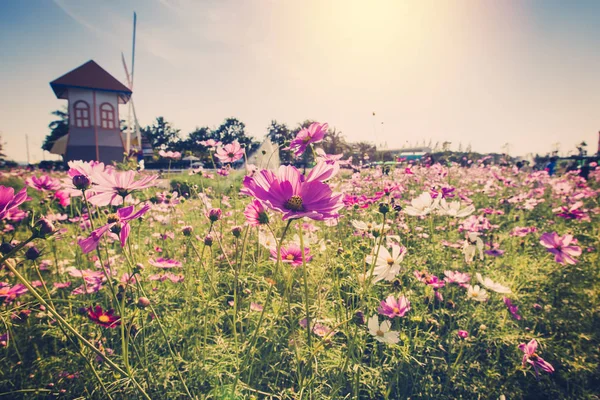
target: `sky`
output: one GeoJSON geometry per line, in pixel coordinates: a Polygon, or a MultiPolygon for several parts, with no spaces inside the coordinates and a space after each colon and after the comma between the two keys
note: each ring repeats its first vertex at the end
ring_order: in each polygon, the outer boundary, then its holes
{"type": "MultiPolygon", "coordinates": [[[[67,104],[54,96],[48,82],[92,59],[122,82],[126,82],[120,52],[130,61],[133,11],[138,13],[134,98],[139,121],[143,127],[162,115],[185,135],[198,126],[217,127],[227,116],[243,120],[250,134],[262,140],[272,119],[294,126],[307,119],[330,123],[352,141],[367,141],[392,149],[408,145],[449,141],[452,149],[469,146],[477,152],[508,152],[512,155],[545,154],[558,147],[563,155],[585,140],[592,154],[597,150],[600,118],[600,2],[594,0],[570,2],[559,0],[446,0],[305,0],[301,1],[253,0],[104,0],[42,0],[14,1],[0,1],[0,132],[8,157],[21,162],[27,159],[26,135],[32,162],[53,158],[39,149],[52,119],[50,112],[67,104]]],[[[122,118],[128,109],[121,105],[122,118]]]]}

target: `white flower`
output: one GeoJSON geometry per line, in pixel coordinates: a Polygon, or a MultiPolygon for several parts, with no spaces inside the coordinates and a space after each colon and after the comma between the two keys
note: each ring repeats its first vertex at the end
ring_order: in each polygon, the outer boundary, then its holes
{"type": "MultiPolygon", "coordinates": [[[[370,233],[375,232],[380,232],[382,227],[382,224],[376,224],[376,223],[360,221],[356,220],[352,220],[351,222],[353,226],[357,231],[370,233]]],[[[385,224],[384,229],[389,229],[389,225],[385,224]]]]}
{"type": "Polygon", "coordinates": [[[487,277],[485,278],[484,279],[480,273],[476,273],[476,277],[479,282],[485,287],[488,289],[498,293],[505,294],[511,293],[511,289],[508,287],[502,285],[493,281],[489,278],[487,277]]]}
{"type": "MultiPolygon", "coordinates": [[[[366,256],[366,261],[368,265],[372,265],[375,261],[375,267],[373,271],[373,284],[382,280],[392,281],[400,271],[401,268],[399,264],[403,259],[407,249],[403,246],[393,245],[391,246],[392,254],[384,247],[382,245],[376,258],[372,255],[366,256]]],[[[376,246],[373,251],[373,255],[377,250],[376,246]]]]}
{"type": "Polygon", "coordinates": [[[475,207],[473,205],[469,205],[461,209],[461,205],[460,201],[448,202],[442,198],[439,204],[439,212],[441,215],[445,215],[458,218],[462,218],[466,217],[470,215],[475,211],[475,207]]]}
{"type": "Polygon", "coordinates": [[[415,216],[424,216],[437,209],[439,205],[440,198],[438,197],[434,199],[429,192],[424,192],[416,198],[411,201],[411,205],[406,207],[405,211],[408,215],[415,216]]]}
{"type": "Polygon", "coordinates": [[[464,241],[463,249],[463,253],[465,256],[465,262],[470,263],[472,262],[477,252],[478,252],[481,260],[483,260],[483,252],[484,244],[478,233],[474,232],[470,232],[468,235],[468,239],[464,241]]]}
{"type": "Polygon", "coordinates": [[[468,299],[474,300],[476,301],[483,302],[487,301],[489,297],[487,292],[485,289],[481,289],[479,285],[472,286],[470,285],[466,288],[468,289],[468,293],[467,295],[468,299]]]}
{"type": "Polygon", "coordinates": [[[399,342],[399,332],[395,331],[391,331],[391,325],[390,321],[386,320],[379,324],[379,317],[375,314],[369,318],[368,323],[369,333],[374,336],[377,341],[384,343],[395,344],[399,342]]]}
{"type": "Polygon", "coordinates": [[[277,247],[277,242],[272,233],[270,232],[265,232],[261,230],[258,234],[259,243],[268,250],[272,249],[277,247]]]}

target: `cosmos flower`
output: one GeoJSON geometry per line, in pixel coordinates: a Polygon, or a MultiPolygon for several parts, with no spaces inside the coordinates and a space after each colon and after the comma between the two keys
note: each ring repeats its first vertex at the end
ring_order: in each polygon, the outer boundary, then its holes
{"type": "Polygon", "coordinates": [[[464,330],[458,330],[457,334],[460,338],[465,339],[469,336],[468,332],[464,330]]]}
{"type": "Polygon", "coordinates": [[[524,354],[522,361],[523,368],[528,364],[533,366],[536,377],[536,379],[539,375],[539,369],[544,371],[550,373],[554,372],[554,368],[551,364],[547,362],[536,353],[538,345],[537,341],[533,339],[528,343],[521,343],[518,347],[524,354]]]}
{"type": "Polygon", "coordinates": [[[244,151],[240,144],[236,141],[232,142],[216,149],[215,156],[223,163],[232,163],[242,158],[244,154],[244,151]]]}
{"type": "Polygon", "coordinates": [[[488,277],[484,278],[482,276],[479,272],[476,272],[476,277],[479,283],[486,288],[493,291],[497,293],[506,294],[511,293],[511,289],[507,287],[493,281],[489,278],[488,277]]]}
{"type": "Polygon", "coordinates": [[[79,245],[84,253],[88,253],[94,250],[98,245],[100,238],[109,231],[120,235],[121,247],[124,247],[130,231],[129,221],[139,218],[150,209],[150,204],[146,203],[140,210],[134,213],[134,206],[130,206],[121,208],[114,214],[109,215],[107,224],[93,231],[88,238],[79,240],[79,245]]]}
{"type": "Polygon", "coordinates": [[[517,237],[524,237],[529,234],[537,232],[537,228],[533,227],[516,227],[511,231],[510,236],[517,237]]]}
{"type": "Polygon", "coordinates": [[[467,285],[467,292],[468,290],[467,298],[473,300],[481,302],[485,302],[489,299],[489,295],[485,289],[480,288],[479,284],[474,286],[469,285],[468,287],[467,285]]]}
{"type": "Polygon", "coordinates": [[[61,184],[59,180],[46,175],[39,176],[41,177],[32,176],[26,179],[26,184],[31,187],[41,191],[55,191],[61,188],[61,184]]]}
{"type": "Polygon", "coordinates": [[[215,148],[221,145],[222,143],[213,139],[207,139],[209,140],[199,141],[198,143],[206,147],[213,148],[215,148]]]}
{"type": "Polygon", "coordinates": [[[262,170],[252,177],[246,176],[243,182],[244,188],[241,192],[252,196],[259,200],[268,207],[283,214],[282,220],[294,219],[306,217],[316,220],[324,220],[339,217],[338,211],[343,207],[342,194],[334,194],[327,184],[316,179],[316,174],[323,177],[325,169],[312,170],[306,178],[299,170],[292,166],[281,166],[276,174],[269,170],[262,170]]]}
{"type": "Polygon", "coordinates": [[[106,311],[103,310],[101,306],[98,305],[93,308],[90,306],[87,310],[88,318],[95,323],[106,328],[110,328],[113,329],[117,327],[121,324],[121,320],[120,316],[114,315],[114,310],[110,309],[106,311]]]}
{"type": "Polygon", "coordinates": [[[8,283],[0,282],[0,299],[2,299],[9,304],[11,302],[28,291],[28,289],[22,284],[17,284],[11,287],[8,283]]]}
{"type": "Polygon", "coordinates": [[[578,246],[570,245],[575,241],[572,235],[568,234],[561,237],[555,232],[550,233],[546,232],[540,238],[540,244],[548,249],[549,252],[555,255],[555,261],[561,264],[569,264],[573,265],[578,263],[578,259],[574,259],[582,254],[582,249],[578,246]]]}
{"type": "Polygon", "coordinates": [[[178,261],[170,259],[166,259],[161,257],[155,260],[153,259],[149,259],[148,262],[149,264],[154,266],[158,268],[166,269],[173,268],[178,268],[182,267],[182,263],[178,261]]]}
{"type": "Polygon", "coordinates": [[[257,226],[261,225],[268,224],[269,220],[268,214],[265,208],[259,200],[254,200],[248,204],[243,212],[246,218],[246,222],[251,226],[257,226]]]}
{"type": "Polygon", "coordinates": [[[445,270],[444,273],[445,276],[444,281],[448,283],[454,283],[460,286],[461,287],[466,287],[469,282],[471,278],[469,274],[456,271],[445,270]]]}
{"type": "Polygon", "coordinates": [[[133,192],[154,186],[158,175],[146,175],[137,180],[135,178],[141,174],[135,171],[105,171],[101,173],[97,173],[92,177],[95,184],[93,188],[94,194],[87,199],[96,206],[119,205],[123,203],[123,198],[127,198],[133,192]]]}
{"type": "Polygon", "coordinates": [[[158,281],[163,282],[167,280],[169,280],[174,283],[178,283],[183,281],[185,276],[181,274],[177,275],[169,272],[165,272],[167,273],[161,274],[150,275],[147,280],[154,281],[158,281]]]}
{"type": "Polygon", "coordinates": [[[427,215],[438,208],[441,197],[433,198],[429,192],[424,192],[416,198],[411,201],[411,205],[405,207],[404,210],[408,215],[415,216],[423,216],[427,215]]]}
{"type": "Polygon", "coordinates": [[[480,260],[483,260],[483,254],[484,244],[478,233],[474,232],[470,232],[467,234],[467,238],[464,242],[463,247],[463,253],[465,257],[465,263],[471,263],[474,259],[478,251],[480,260]]]}
{"type": "Polygon", "coordinates": [[[14,189],[11,187],[7,187],[0,185],[0,220],[8,219],[12,212],[21,211],[17,209],[20,205],[26,201],[31,200],[27,195],[27,190],[24,186],[15,196],[14,189]]]}
{"type": "Polygon", "coordinates": [[[376,313],[368,319],[368,325],[369,333],[379,342],[391,344],[395,344],[399,342],[399,332],[391,330],[391,325],[390,321],[386,320],[379,324],[379,319],[376,313]]]}
{"type": "Polygon", "coordinates": [[[180,152],[176,152],[170,151],[165,152],[164,150],[160,150],[159,153],[160,156],[164,158],[177,159],[181,158],[181,156],[182,156],[180,152]]]}
{"type": "MultiPolygon", "coordinates": [[[[281,261],[284,263],[289,264],[293,267],[297,267],[302,265],[302,254],[300,246],[294,243],[285,246],[281,246],[281,261]]],[[[305,247],[304,252],[305,262],[311,261],[312,259],[309,248],[305,247]]],[[[277,261],[277,248],[271,248],[270,251],[271,256],[271,260],[277,261]]]]}
{"type": "Polygon", "coordinates": [[[327,133],[328,125],[327,123],[321,124],[316,122],[311,124],[308,128],[301,129],[296,136],[290,143],[289,147],[296,157],[300,157],[305,151],[308,145],[321,142],[326,134],[327,133]]]}
{"type": "Polygon", "coordinates": [[[393,295],[389,295],[384,302],[382,300],[378,309],[379,314],[381,314],[389,318],[399,317],[403,317],[410,309],[410,303],[405,296],[400,296],[397,300],[393,295]]]}
{"type": "Polygon", "coordinates": [[[440,214],[457,218],[464,218],[470,215],[475,211],[475,207],[473,205],[469,205],[461,209],[461,201],[446,202],[445,198],[441,198],[438,211],[440,214]]]}
{"type": "MultiPolygon", "coordinates": [[[[407,250],[404,246],[392,245],[391,248],[392,252],[390,253],[387,248],[381,246],[376,258],[372,255],[367,255],[366,260],[367,264],[371,265],[375,262],[375,267],[373,271],[373,284],[382,280],[391,281],[397,276],[401,268],[400,264],[404,258],[407,250]]],[[[377,251],[377,247],[373,249],[373,255],[377,251]]]]}
{"type": "Polygon", "coordinates": [[[425,271],[414,271],[414,274],[417,279],[422,282],[434,288],[434,289],[438,289],[444,287],[446,283],[442,280],[441,280],[436,276],[429,273],[425,271]]]}
{"type": "Polygon", "coordinates": [[[521,320],[522,317],[518,314],[518,308],[515,304],[514,306],[512,302],[509,298],[505,297],[503,297],[503,301],[507,307],[512,316],[517,320],[521,320]]]}

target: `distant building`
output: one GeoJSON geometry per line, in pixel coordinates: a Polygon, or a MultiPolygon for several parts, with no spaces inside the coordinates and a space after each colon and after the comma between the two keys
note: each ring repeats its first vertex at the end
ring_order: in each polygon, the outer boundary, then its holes
{"type": "Polygon", "coordinates": [[[432,149],[428,147],[414,147],[412,148],[406,148],[395,150],[388,150],[398,159],[417,160],[421,158],[425,155],[431,153],[432,149]]]}
{"type": "Polygon", "coordinates": [[[86,63],[51,82],[50,85],[57,98],[68,100],[69,130],[65,143],[63,155],[64,161],[77,160],[90,161],[94,160],[110,164],[113,161],[122,161],[125,148],[120,129],[119,104],[127,104],[133,92],[92,60],[86,63]]]}

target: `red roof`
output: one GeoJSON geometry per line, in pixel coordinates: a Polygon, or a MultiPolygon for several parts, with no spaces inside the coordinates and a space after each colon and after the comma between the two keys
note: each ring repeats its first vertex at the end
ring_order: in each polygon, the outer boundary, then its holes
{"type": "Polygon", "coordinates": [[[120,103],[127,103],[132,93],[132,91],[120,82],[92,60],[86,63],[62,76],[51,82],[50,84],[57,98],[66,99],[67,97],[68,88],[92,89],[99,91],[113,92],[118,94],[120,103]]]}

